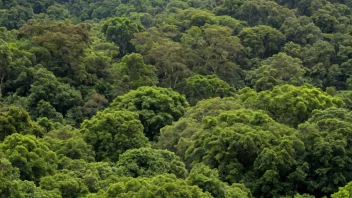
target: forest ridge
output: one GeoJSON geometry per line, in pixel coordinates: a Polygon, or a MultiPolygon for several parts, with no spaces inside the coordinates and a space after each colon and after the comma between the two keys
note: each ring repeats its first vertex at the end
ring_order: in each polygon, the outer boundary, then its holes
{"type": "Polygon", "coordinates": [[[133,198],[258,198],[348,198],[352,195],[352,0],[0,0],[0,198],[133,198]]]}

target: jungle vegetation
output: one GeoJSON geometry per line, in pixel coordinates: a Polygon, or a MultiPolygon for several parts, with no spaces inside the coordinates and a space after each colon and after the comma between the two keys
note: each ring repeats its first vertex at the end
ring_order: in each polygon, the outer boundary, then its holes
{"type": "Polygon", "coordinates": [[[0,0],[0,198],[110,198],[153,197],[192,198],[318,198],[322,197],[343,198],[352,197],[352,1],[348,0],[0,0]]]}

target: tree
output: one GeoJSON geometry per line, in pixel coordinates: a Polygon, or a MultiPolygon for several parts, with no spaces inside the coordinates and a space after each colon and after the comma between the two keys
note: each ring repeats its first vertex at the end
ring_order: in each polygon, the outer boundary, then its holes
{"type": "Polygon", "coordinates": [[[199,101],[203,99],[205,99],[213,97],[221,97],[231,96],[234,90],[234,88],[230,87],[230,85],[224,81],[220,79],[215,75],[210,75],[204,76],[200,75],[196,75],[194,76],[186,79],[186,83],[182,91],[184,93],[185,93],[189,102],[194,105],[199,101]]]}
{"type": "MultiPolygon", "coordinates": [[[[166,87],[170,87],[174,89],[186,78],[192,75],[191,69],[187,67],[187,61],[185,56],[186,50],[181,44],[170,39],[165,37],[165,33],[158,29],[153,27],[144,32],[136,33],[134,38],[131,42],[135,45],[137,52],[143,55],[146,64],[150,64],[155,66],[157,70],[156,73],[158,77],[159,81],[159,86],[166,87]]],[[[202,59],[196,58],[198,59],[191,61],[197,65],[202,65],[202,62],[198,63],[196,62],[202,59]]],[[[172,30],[171,34],[174,34],[176,30],[172,30]]],[[[193,65],[192,63],[192,67],[196,67],[193,65]]],[[[195,59],[194,57],[191,58],[195,59]]]]}
{"type": "Polygon", "coordinates": [[[58,159],[55,153],[51,150],[39,139],[35,138],[35,136],[31,135],[12,134],[12,135],[6,137],[4,141],[0,145],[0,152],[3,152],[8,160],[10,161],[13,167],[19,168],[20,172],[20,179],[25,180],[33,181],[36,183],[38,183],[41,177],[48,175],[54,174],[57,168],[58,159]]]}
{"type": "Polygon", "coordinates": [[[116,111],[115,110],[108,112],[100,112],[95,116],[92,119],[84,121],[81,127],[82,133],[84,134],[84,138],[88,144],[92,145],[96,154],[96,160],[99,161],[105,160],[106,161],[116,161],[119,159],[119,155],[130,149],[135,148],[145,147],[149,146],[148,139],[144,136],[143,131],[143,126],[138,119],[138,114],[133,112],[125,111],[116,111]]]}
{"type": "Polygon", "coordinates": [[[308,45],[301,49],[301,58],[304,66],[310,68],[310,76],[312,80],[311,84],[318,87],[325,88],[331,86],[341,86],[337,80],[337,79],[341,78],[342,74],[340,74],[341,70],[338,65],[332,63],[335,59],[336,53],[334,46],[330,43],[326,41],[319,40],[312,45],[308,45]]]}
{"type": "Polygon", "coordinates": [[[118,168],[118,172],[121,176],[136,177],[151,177],[163,174],[173,174],[180,178],[185,178],[188,173],[183,162],[173,153],[169,151],[165,150],[160,150],[148,148],[140,148],[138,149],[131,149],[120,155],[119,160],[116,164],[118,168]]]}
{"type": "Polygon", "coordinates": [[[343,106],[343,101],[339,98],[331,96],[319,89],[311,86],[305,85],[300,87],[296,87],[292,85],[280,85],[282,86],[277,86],[271,91],[264,91],[257,93],[247,89],[243,89],[243,90],[239,92],[239,97],[243,97],[242,99],[249,107],[253,107],[267,111],[272,118],[281,123],[286,124],[293,127],[297,127],[297,125],[304,122],[310,117],[313,110],[318,109],[326,109],[330,107],[339,107],[343,106]]]}
{"type": "Polygon", "coordinates": [[[320,29],[313,23],[312,19],[306,16],[301,16],[297,18],[293,17],[291,18],[287,18],[283,25],[281,26],[280,31],[283,32],[286,37],[286,41],[291,41],[298,44],[304,45],[309,44],[313,44],[322,37],[322,33],[320,29]]]}
{"type": "Polygon", "coordinates": [[[49,6],[46,11],[46,12],[49,16],[51,18],[55,20],[63,20],[67,18],[69,18],[69,14],[68,10],[64,8],[65,7],[57,4],[55,5],[49,6]]]}
{"type": "Polygon", "coordinates": [[[318,10],[313,14],[312,18],[315,24],[320,28],[322,32],[326,33],[330,33],[334,32],[338,25],[338,21],[332,13],[331,13],[327,10],[323,8],[318,10]]]}
{"type": "Polygon", "coordinates": [[[12,197],[19,196],[18,187],[18,185],[15,185],[13,181],[15,180],[19,180],[19,170],[18,168],[14,168],[9,160],[5,158],[3,153],[0,153],[0,166],[2,167],[0,173],[0,191],[2,196],[0,197],[12,197]]]}
{"type": "Polygon", "coordinates": [[[89,47],[92,41],[89,34],[91,26],[87,24],[74,25],[67,21],[63,22],[50,23],[48,26],[46,22],[31,20],[25,25],[20,28],[19,37],[31,39],[33,45],[40,48],[32,49],[39,61],[35,64],[41,64],[46,68],[54,73],[57,77],[67,77],[73,80],[73,84],[77,85],[80,84],[89,84],[93,74],[90,73],[80,59],[84,54],[85,50],[89,47]],[[41,59],[43,55],[45,55],[45,60],[41,59]]]}
{"type": "Polygon", "coordinates": [[[37,136],[43,136],[44,131],[43,130],[39,125],[31,120],[29,114],[24,109],[12,106],[7,106],[9,107],[4,106],[6,107],[0,107],[0,141],[2,141],[8,136],[15,133],[27,134],[31,134],[37,136]]]}
{"type": "Polygon", "coordinates": [[[1,183],[0,187],[1,197],[32,197],[45,198],[47,197],[58,198],[62,197],[57,192],[53,191],[47,191],[40,188],[36,186],[34,182],[30,181],[23,181],[19,179],[19,169],[17,168],[12,167],[11,163],[5,158],[4,159],[2,155],[0,158],[0,166],[2,167],[0,173],[0,179],[1,183]]]}
{"type": "Polygon", "coordinates": [[[340,186],[346,185],[347,182],[352,180],[352,176],[349,163],[352,159],[351,144],[352,140],[351,136],[352,132],[352,127],[351,123],[352,119],[352,114],[348,110],[340,108],[331,108],[323,110],[317,110],[313,111],[311,118],[303,124],[299,125],[300,134],[299,135],[301,140],[305,142],[306,152],[304,159],[305,163],[309,164],[309,167],[306,171],[307,176],[304,182],[306,191],[316,196],[322,196],[330,194],[337,191],[340,186]]]}
{"type": "Polygon", "coordinates": [[[276,53],[280,51],[285,39],[285,36],[279,31],[273,28],[268,26],[267,26],[262,25],[258,26],[247,28],[242,29],[238,36],[242,41],[243,45],[245,48],[249,57],[253,58],[256,57],[262,58],[269,57],[276,53]]]}
{"type": "Polygon", "coordinates": [[[297,58],[293,58],[284,53],[280,52],[280,53],[273,56],[263,61],[262,62],[261,66],[257,69],[253,71],[249,72],[248,78],[251,79],[251,83],[257,91],[268,90],[272,89],[274,86],[282,84],[290,84],[298,86],[305,84],[303,83],[310,80],[305,78],[306,69],[303,66],[301,60],[297,58]]]}
{"type": "Polygon", "coordinates": [[[203,191],[211,193],[212,197],[237,198],[251,198],[252,196],[250,190],[246,188],[243,184],[232,184],[231,186],[224,182],[223,182],[219,179],[218,172],[217,170],[211,169],[207,166],[201,163],[196,165],[192,168],[192,169],[188,177],[187,178],[187,183],[191,184],[192,185],[196,185],[202,189],[203,189],[203,191]]]}
{"type": "Polygon", "coordinates": [[[168,196],[177,198],[186,197],[201,197],[208,198],[213,197],[208,193],[204,193],[201,189],[196,186],[191,186],[187,184],[185,180],[177,179],[175,175],[162,174],[151,178],[145,178],[141,177],[139,178],[123,177],[118,179],[108,187],[106,191],[102,193],[98,193],[98,196],[109,197],[119,197],[123,198],[134,197],[143,197],[147,198],[158,197],[166,197],[168,196]]]}
{"type": "MultiPolygon", "coordinates": [[[[286,19],[294,16],[294,12],[286,7],[281,6],[276,3],[272,1],[265,1],[252,0],[248,1],[237,1],[242,4],[237,8],[230,11],[226,14],[233,16],[235,18],[248,22],[248,24],[252,26],[259,25],[267,25],[271,26],[275,28],[280,28],[286,19]]],[[[228,8],[227,4],[224,8],[228,8]]]]}
{"type": "MultiPolygon", "coordinates": [[[[117,168],[115,167],[115,163],[107,162],[88,162],[82,159],[76,160],[71,159],[64,156],[60,161],[59,168],[60,172],[64,174],[63,177],[67,177],[72,180],[75,180],[77,185],[75,185],[78,193],[86,193],[86,188],[88,188],[89,192],[94,193],[98,192],[100,190],[104,189],[109,186],[110,182],[116,178],[117,172],[117,168]]],[[[66,189],[62,189],[63,193],[66,189]]],[[[51,185],[57,188],[55,185],[51,185]]]]}
{"type": "Polygon", "coordinates": [[[110,18],[103,23],[102,30],[101,30],[106,37],[108,41],[111,41],[118,45],[120,49],[120,56],[122,56],[126,54],[134,51],[134,48],[130,41],[133,39],[133,34],[139,32],[143,31],[143,27],[133,22],[129,19],[124,17],[117,17],[113,18],[110,18]]]}
{"type": "Polygon", "coordinates": [[[42,100],[50,103],[50,105],[54,107],[57,111],[64,114],[71,108],[79,105],[83,103],[81,93],[74,88],[67,84],[65,84],[59,81],[52,72],[51,72],[46,69],[42,68],[36,71],[34,75],[34,81],[31,86],[29,97],[28,95],[30,105],[34,107],[42,100]]]}
{"type": "Polygon", "coordinates": [[[211,12],[207,10],[204,10],[192,8],[187,8],[187,9],[180,11],[177,15],[177,19],[181,21],[187,21],[186,25],[185,23],[184,25],[186,29],[188,29],[193,26],[197,26],[199,27],[207,25],[205,24],[212,25],[217,24],[218,21],[214,13],[211,12]]]}
{"type": "Polygon", "coordinates": [[[33,117],[36,119],[45,117],[55,122],[59,122],[61,123],[63,122],[63,118],[62,114],[56,111],[55,109],[50,103],[43,100],[40,100],[37,105],[37,106],[31,113],[32,117],[33,117]]]}
{"type": "Polygon", "coordinates": [[[60,192],[62,197],[73,198],[81,196],[87,193],[88,193],[88,188],[83,184],[82,179],[76,178],[70,175],[69,171],[68,173],[56,173],[56,174],[52,176],[48,176],[41,178],[40,185],[41,188],[47,190],[55,190],[60,192]]]}
{"type": "Polygon", "coordinates": [[[2,11],[1,13],[0,22],[1,26],[6,27],[6,28],[11,30],[20,28],[27,20],[31,19],[34,15],[32,8],[28,5],[23,5],[25,6],[14,4],[9,3],[9,8],[2,11]]]}
{"type": "Polygon", "coordinates": [[[107,107],[109,102],[108,101],[104,96],[97,93],[93,93],[88,101],[85,102],[83,106],[76,106],[72,108],[66,113],[65,117],[66,123],[71,125],[74,126],[79,127],[80,125],[85,119],[89,119],[93,117],[97,112],[102,110],[107,107]]]}
{"type": "Polygon", "coordinates": [[[123,57],[121,62],[119,64],[117,69],[120,77],[122,79],[121,86],[122,86],[127,83],[127,89],[126,91],[137,89],[138,87],[145,86],[151,86],[156,85],[156,84],[158,80],[156,74],[154,73],[155,69],[155,67],[151,65],[147,65],[144,63],[143,56],[139,54],[133,53],[123,57]]]}
{"type": "Polygon", "coordinates": [[[246,109],[225,111],[216,116],[208,116],[203,119],[202,126],[190,139],[191,143],[186,151],[185,156],[186,166],[196,167],[198,163],[203,163],[213,169],[218,169],[221,180],[231,184],[243,181],[250,188],[253,193],[254,197],[269,197],[292,194],[295,184],[287,179],[291,174],[295,174],[296,168],[300,162],[300,157],[304,152],[304,145],[302,141],[297,138],[297,131],[282,124],[277,123],[262,111],[257,111],[246,109]],[[267,150],[275,152],[276,157],[264,157],[267,150]],[[268,176],[273,177],[271,181],[268,176]]]}
{"type": "Polygon", "coordinates": [[[95,154],[91,145],[88,144],[84,141],[83,136],[78,130],[70,126],[65,126],[58,129],[51,130],[47,133],[43,139],[44,143],[53,151],[59,156],[62,157],[64,156],[73,159],[80,159],[84,160],[88,162],[94,162],[95,160],[94,158],[95,154]]]}
{"type": "Polygon", "coordinates": [[[237,36],[233,36],[233,30],[227,26],[209,25],[202,29],[198,27],[193,26],[184,33],[182,34],[181,41],[184,47],[184,51],[186,63],[191,70],[195,73],[204,75],[209,74],[215,74],[223,80],[234,86],[240,87],[243,84],[242,79],[243,72],[238,64],[242,63],[244,54],[244,49],[239,38],[237,36]]]}
{"type": "Polygon", "coordinates": [[[242,107],[234,98],[225,98],[221,99],[219,97],[215,98],[199,101],[196,106],[191,107],[185,114],[182,118],[175,122],[162,128],[156,144],[156,147],[160,149],[166,149],[173,152],[179,156],[184,160],[186,150],[190,147],[191,143],[192,143],[191,138],[202,126],[202,121],[204,117],[211,116],[216,116],[224,111],[238,109],[242,107]]]}
{"type": "Polygon", "coordinates": [[[348,90],[344,91],[339,91],[337,95],[335,96],[341,98],[343,101],[345,105],[344,108],[351,110],[352,108],[352,93],[351,91],[347,91],[348,90]]]}
{"type": "Polygon", "coordinates": [[[188,77],[192,75],[192,71],[187,67],[186,61],[184,55],[184,49],[180,43],[170,41],[166,41],[159,44],[155,44],[149,52],[145,57],[147,63],[154,65],[157,69],[157,75],[159,79],[159,86],[166,87],[176,88],[178,84],[188,77]]]}
{"type": "Polygon", "coordinates": [[[153,140],[155,136],[159,134],[159,130],[166,125],[178,120],[181,116],[182,117],[186,110],[189,105],[184,96],[183,96],[176,92],[171,89],[155,87],[141,87],[136,90],[131,91],[124,95],[118,97],[112,102],[110,107],[105,110],[106,113],[118,110],[126,110],[138,113],[141,122],[144,128],[144,133],[149,139],[153,140]]]}
{"type": "Polygon", "coordinates": [[[352,182],[349,182],[348,184],[343,187],[339,187],[339,188],[338,192],[336,192],[330,196],[333,198],[342,198],[351,197],[352,195],[352,182]]]}
{"type": "Polygon", "coordinates": [[[0,39],[0,58],[1,64],[0,81],[0,97],[4,96],[3,95],[3,85],[7,72],[9,65],[12,60],[12,53],[8,45],[4,40],[0,39]]]}

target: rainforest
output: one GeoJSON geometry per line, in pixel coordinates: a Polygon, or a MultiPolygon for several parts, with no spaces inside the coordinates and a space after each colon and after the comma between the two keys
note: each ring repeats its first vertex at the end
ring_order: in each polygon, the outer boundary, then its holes
{"type": "Polygon", "coordinates": [[[0,198],[248,198],[352,198],[352,0],[0,0],[0,198]]]}

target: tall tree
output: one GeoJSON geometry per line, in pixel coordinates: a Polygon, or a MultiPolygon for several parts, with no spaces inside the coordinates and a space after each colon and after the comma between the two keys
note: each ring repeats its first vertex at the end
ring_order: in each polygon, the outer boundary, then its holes
{"type": "Polygon", "coordinates": [[[117,68],[114,68],[122,80],[121,85],[118,86],[124,86],[125,83],[127,85],[127,89],[126,91],[137,89],[138,87],[145,86],[151,86],[156,85],[158,79],[157,78],[156,74],[153,72],[156,70],[154,66],[145,64],[142,55],[134,53],[133,53],[123,57],[117,68]]]}
{"type": "Polygon", "coordinates": [[[82,133],[84,134],[84,138],[88,144],[92,145],[96,154],[96,160],[101,161],[101,160],[110,161],[118,161],[120,154],[121,154],[130,149],[136,148],[145,147],[149,146],[148,139],[144,136],[143,131],[143,126],[138,119],[138,114],[133,112],[125,111],[112,111],[108,112],[100,112],[90,120],[84,121],[81,127],[82,133]]]}
{"type": "Polygon", "coordinates": [[[0,99],[3,95],[3,86],[4,80],[6,76],[9,65],[11,63],[12,59],[12,53],[8,45],[4,40],[0,39],[0,60],[1,64],[0,77],[0,99]]]}
{"type": "Polygon", "coordinates": [[[134,33],[141,32],[144,28],[140,25],[133,22],[129,19],[124,17],[114,17],[116,18],[111,18],[105,21],[102,26],[102,31],[106,37],[108,41],[112,41],[113,42],[117,45],[119,46],[120,54],[121,57],[127,53],[133,52],[134,51],[134,47],[131,42],[131,40],[133,37],[134,33]]]}
{"type": "Polygon", "coordinates": [[[166,125],[178,120],[178,119],[182,117],[186,110],[189,105],[185,97],[176,92],[169,88],[149,87],[141,87],[136,90],[131,91],[126,94],[122,96],[117,97],[112,103],[110,107],[103,111],[108,112],[112,112],[118,110],[126,110],[138,113],[141,122],[144,128],[144,132],[147,137],[152,140],[159,134],[160,129],[166,125]]]}

